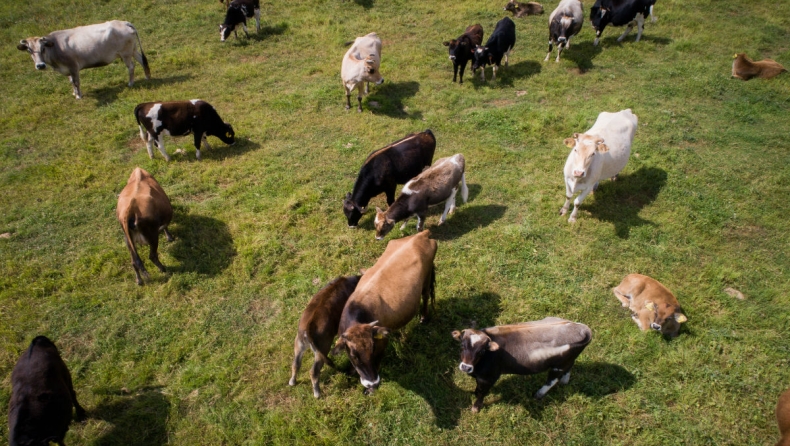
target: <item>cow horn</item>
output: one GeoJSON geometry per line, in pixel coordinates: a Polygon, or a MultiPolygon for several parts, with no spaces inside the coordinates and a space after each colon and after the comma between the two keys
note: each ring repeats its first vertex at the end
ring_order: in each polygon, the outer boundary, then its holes
{"type": "Polygon", "coordinates": [[[377,320],[375,321],[374,321],[368,324],[369,325],[372,327],[376,326],[376,325],[379,321],[377,320]]]}

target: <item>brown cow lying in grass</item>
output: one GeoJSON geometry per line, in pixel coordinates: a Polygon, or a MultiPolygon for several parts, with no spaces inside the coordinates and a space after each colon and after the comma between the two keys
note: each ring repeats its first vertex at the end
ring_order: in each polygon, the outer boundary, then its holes
{"type": "Polygon", "coordinates": [[[782,437],[776,446],[790,446],[790,389],[784,392],[779,398],[776,409],[776,417],[780,433],[782,437]]]}
{"type": "Polygon", "coordinates": [[[621,301],[623,307],[628,307],[632,313],[632,318],[643,331],[650,329],[658,331],[673,338],[677,336],[680,329],[680,324],[686,322],[687,318],[682,312],[680,305],[674,295],[661,283],[647,276],[636,274],[629,274],[613,291],[614,295],[621,301]]]}
{"type": "Polygon", "coordinates": [[[732,69],[732,77],[744,80],[749,80],[755,77],[769,79],[774,77],[787,70],[780,64],[771,59],[766,59],[756,62],[751,59],[744,53],[735,54],[732,69]]]}

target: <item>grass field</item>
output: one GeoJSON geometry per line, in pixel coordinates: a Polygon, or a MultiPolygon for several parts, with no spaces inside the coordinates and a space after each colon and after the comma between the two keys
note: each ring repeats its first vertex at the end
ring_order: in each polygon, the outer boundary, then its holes
{"type": "MultiPolygon", "coordinates": [[[[598,48],[589,21],[558,63],[546,61],[547,19],[557,0],[545,1],[546,15],[517,20],[517,42],[510,64],[491,84],[467,72],[465,85],[452,84],[452,68],[441,41],[458,36],[468,24],[481,23],[489,37],[506,1],[328,0],[263,3],[263,32],[220,44],[217,28],[225,11],[216,0],[37,0],[0,2],[0,232],[0,304],[0,442],[6,442],[11,368],[35,335],[47,335],[59,346],[90,419],[72,425],[65,442],[70,445],[256,444],[767,445],[779,439],[773,412],[779,393],[790,386],[790,234],[785,221],[790,212],[790,73],[769,81],[730,80],[731,58],[736,51],[790,65],[790,1],[660,0],[640,42],[615,42],[622,29],[607,29],[598,48]],[[363,216],[359,230],[348,230],[340,205],[367,153],[407,134],[431,128],[437,137],[436,157],[465,154],[471,199],[439,228],[437,208],[426,223],[438,241],[436,314],[428,324],[412,323],[394,335],[382,367],[382,388],[371,397],[364,396],[358,379],[324,368],[321,381],[324,397],[313,399],[306,358],[297,387],[287,387],[296,324],[309,298],[331,278],[373,265],[386,244],[374,240],[372,215],[363,216]],[[540,402],[531,398],[546,376],[503,376],[477,415],[470,412],[475,382],[458,370],[459,349],[451,330],[540,319],[553,315],[588,324],[595,335],[575,366],[569,386],[556,387],[540,402]],[[123,63],[81,72],[83,100],[74,100],[68,78],[52,71],[36,72],[30,57],[14,48],[21,38],[112,19],[130,20],[138,29],[154,76],[129,87],[123,63]],[[557,214],[563,202],[564,138],[590,128],[599,112],[631,108],[640,120],[630,160],[617,182],[604,181],[572,225],[557,214]],[[169,270],[159,274],[141,250],[153,280],[138,288],[115,214],[117,196],[136,165],[154,174],[174,205],[173,242],[160,241],[160,258],[169,270]],[[142,101],[194,99],[208,100],[235,129],[238,142],[230,147],[211,137],[213,148],[196,161],[191,137],[164,140],[174,161],[148,157],[131,110],[142,101]],[[675,341],[640,332],[610,291],[628,272],[648,274],[673,289],[689,319],[675,341]],[[346,112],[339,74],[343,43],[372,30],[383,38],[382,84],[363,100],[364,113],[346,112]],[[745,300],[736,299],[723,292],[728,286],[744,292],[745,300]]],[[[416,232],[412,225],[404,233],[394,229],[387,240],[416,232]]],[[[385,206],[383,195],[370,204],[385,206]]]]}

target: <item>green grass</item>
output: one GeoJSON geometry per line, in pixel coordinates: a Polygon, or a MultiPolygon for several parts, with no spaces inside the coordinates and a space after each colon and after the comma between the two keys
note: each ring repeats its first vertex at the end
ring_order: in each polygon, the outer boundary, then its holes
{"type": "MultiPolygon", "coordinates": [[[[790,267],[788,231],[790,76],[746,82],[729,79],[732,54],[744,51],[755,59],[770,57],[790,67],[790,2],[662,0],[656,6],[657,24],[647,24],[642,41],[615,43],[620,29],[607,29],[598,48],[588,21],[560,62],[544,62],[548,15],[517,20],[517,46],[496,84],[482,83],[468,70],[464,86],[451,83],[452,69],[442,43],[478,21],[489,35],[505,1],[326,0],[264,3],[262,34],[219,43],[223,6],[210,0],[99,2],[57,0],[0,3],[0,235],[0,296],[0,407],[8,407],[11,368],[35,334],[53,338],[72,372],[78,396],[91,418],[70,427],[68,445],[249,444],[360,444],[771,445],[778,437],[773,412],[778,393],[790,386],[790,267]],[[331,278],[373,265],[386,243],[375,242],[371,214],[356,231],[347,229],[340,205],[367,153],[412,132],[430,128],[437,136],[436,158],[460,152],[466,156],[470,199],[440,228],[436,209],[426,223],[438,241],[437,312],[429,324],[412,323],[395,334],[383,363],[381,391],[366,398],[357,380],[325,368],[322,374],[323,399],[311,397],[307,358],[296,387],[287,387],[296,323],[309,298],[331,278]],[[459,348],[449,335],[455,329],[540,319],[560,316],[590,325],[595,337],[576,364],[569,386],[555,388],[540,403],[531,398],[546,376],[505,376],[494,388],[480,414],[471,414],[473,380],[457,370],[459,348]],[[67,78],[50,70],[37,73],[29,56],[14,48],[20,38],[116,18],[132,21],[139,30],[154,78],[146,81],[138,65],[136,86],[129,89],[123,64],[81,72],[84,100],[74,101],[67,78]],[[556,215],[563,202],[564,138],[590,127],[599,112],[631,108],[640,119],[630,161],[617,183],[605,182],[585,203],[575,226],[556,215]],[[160,242],[160,258],[170,271],[162,275],[145,259],[153,280],[138,288],[115,214],[117,196],[135,165],[147,169],[162,185],[174,204],[173,243],[160,242]],[[191,137],[165,140],[174,161],[149,160],[131,111],[138,102],[194,98],[209,100],[236,131],[238,143],[230,148],[212,138],[213,149],[196,162],[191,137]],[[689,318],[679,338],[669,341],[639,330],[609,290],[632,271],[650,275],[674,290],[689,318]],[[383,38],[382,84],[363,100],[364,113],[345,112],[339,70],[345,42],[372,30],[383,38]],[[742,291],[748,299],[739,301],[722,292],[728,286],[742,291]]],[[[8,440],[2,416],[0,443],[8,440]]]]}

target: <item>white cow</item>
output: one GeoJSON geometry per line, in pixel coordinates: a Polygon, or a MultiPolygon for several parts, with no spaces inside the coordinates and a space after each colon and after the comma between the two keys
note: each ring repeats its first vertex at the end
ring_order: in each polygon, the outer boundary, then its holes
{"type": "Polygon", "coordinates": [[[150,80],[150,70],[136,30],[130,22],[114,20],[99,24],[88,25],[65,30],[55,31],[44,37],[31,37],[20,42],[17,48],[30,53],[38,70],[44,70],[48,65],[63,74],[68,75],[73,87],[73,93],[77,99],[81,98],[79,75],[80,69],[105,66],[120,57],[128,68],[130,88],[134,82],[134,59],[143,66],[146,78],[150,80]],[[136,52],[136,45],[140,45],[140,53],[136,52]]]}
{"type": "Polygon", "coordinates": [[[566,200],[560,211],[560,215],[565,215],[574,194],[579,194],[574,201],[574,209],[568,221],[572,223],[576,221],[579,206],[590,192],[596,189],[600,179],[607,178],[616,179],[616,175],[625,167],[630,155],[631,146],[638,122],[637,117],[629,108],[616,113],[604,112],[600,113],[594,125],[584,134],[574,133],[573,138],[566,138],[563,144],[573,149],[569,155],[565,164],[564,173],[566,188],[566,200]]]}
{"type": "Polygon", "coordinates": [[[369,83],[374,82],[377,86],[385,81],[380,72],[381,46],[381,40],[374,31],[365,36],[356,38],[352,46],[346,53],[342,61],[341,74],[342,81],[346,92],[347,100],[346,110],[350,109],[350,99],[351,93],[355,88],[358,89],[358,112],[362,111],[361,103],[363,83],[365,85],[364,90],[365,95],[369,92],[369,83]]]}

